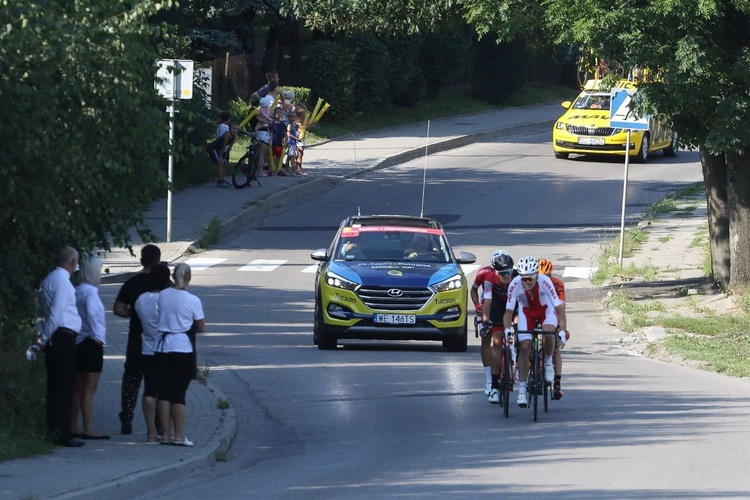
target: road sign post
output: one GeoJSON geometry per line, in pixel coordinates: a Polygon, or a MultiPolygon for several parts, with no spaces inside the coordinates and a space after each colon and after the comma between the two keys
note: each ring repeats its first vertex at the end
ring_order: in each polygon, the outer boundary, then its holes
{"type": "Polygon", "coordinates": [[[172,200],[173,165],[174,159],[175,99],[191,99],[193,91],[193,61],[187,60],[159,60],[157,64],[157,70],[155,88],[160,95],[170,100],[170,104],[166,109],[169,114],[169,144],[168,177],[169,186],[167,196],[167,242],[171,242],[172,200]]]}
{"type": "Polygon", "coordinates": [[[610,99],[611,103],[610,108],[610,127],[617,128],[626,129],[625,161],[621,213],[620,238],[619,246],[618,265],[622,267],[624,247],[625,217],[626,211],[627,189],[629,167],[631,136],[631,130],[648,130],[649,126],[649,114],[638,115],[633,108],[637,99],[635,89],[612,88],[610,99]]]}

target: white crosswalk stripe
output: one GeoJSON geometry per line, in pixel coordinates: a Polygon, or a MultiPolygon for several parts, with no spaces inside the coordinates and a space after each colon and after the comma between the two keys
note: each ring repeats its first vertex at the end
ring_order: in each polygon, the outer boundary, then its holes
{"type": "Polygon", "coordinates": [[[316,264],[304,268],[301,272],[302,273],[314,273],[317,271],[318,265],[316,264]]]}
{"type": "Polygon", "coordinates": [[[598,269],[598,267],[566,267],[563,273],[562,278],[580,278],[587,279],[591,277],[598,269]]]}
{"type": "Polygon", "coordinates": [[[240,268],[239,271],[260,272],[270,272],[285,264],[288,260],[277,260],[255,259],[248,264],[240,268]]]}
{"type": "Polygon", "coordinates": [[[186,262],[190,266],[193,271],[199,270],[203,270],[218,264],[227,260],[228,259],[222,258],[211,258],[197,257],[195,258],[191,258],[184,262],[186,262]]]}
{"type": "Polygon", "coordinates": [[[467,275],[471,273],[480,267],[482,267],[480,265],[472,264],[462,264],[461,267],[465,275],[467,275]]]}

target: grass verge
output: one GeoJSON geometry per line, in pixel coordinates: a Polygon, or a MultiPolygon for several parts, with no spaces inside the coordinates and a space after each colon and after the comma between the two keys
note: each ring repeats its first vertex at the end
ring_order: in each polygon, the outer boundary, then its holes
{"type": "MultiPolygon", "coordinates": [[[[663,327],[667,333],[666,337],[648,345],[645,354],[654,357],[682,362],[698,368],[737,377],[750,377],[750,287],[735,294],[732,299],[738,306],[725,313],[718,312],[713,302],[706,303],[705,296],[689,295],[685,286],[665,296],[656,297],[629,293],[622,288],[603,301],[606,308],[618,311],[618,327],[625,332],[631,332],[648,327],[663,327]],[[661,301],[662,297],[670,299],[670,308],[661,301]],[[681,313],[675,313],[678,300],[681,313]]],[[[677,216],[689,215],[703,203],[703,183],[696,183],[652,205],[644,216],[648,220],[653,220],[666,214],[677,216]]],[[[659,270],[638,268],[620,269],[616,264],[612,265],[612,256],[619,246],[619,239],[615,238],[603,251],[599,263],[609,263],[596,274],[600,283],[614,276],[624,279],[638,274],[646,278],[659,270]]],[[[688,247],[702,250],[705,256],[703,266],[707,276],[711,273],[708,231],[708,224],[701,226],[688,247]]],[[[642,229],[626,232],[626,247],[632,252],[646,239],[641,237],[642,229]]]]}

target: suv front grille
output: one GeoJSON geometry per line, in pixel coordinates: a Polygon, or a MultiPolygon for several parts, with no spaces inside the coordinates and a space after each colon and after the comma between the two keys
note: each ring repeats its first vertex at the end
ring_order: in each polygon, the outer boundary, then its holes
{"type": "Polygon", "coordinates": [[[429,301],[433,294],[431,290],[426,288],[369,287],[363,286],[356,292],[365,305],[372,310],[419,310],[429,301]],[[389,290],[399,290],[402,292],[400,296],[393,296],[388,294],[389,290]]]}

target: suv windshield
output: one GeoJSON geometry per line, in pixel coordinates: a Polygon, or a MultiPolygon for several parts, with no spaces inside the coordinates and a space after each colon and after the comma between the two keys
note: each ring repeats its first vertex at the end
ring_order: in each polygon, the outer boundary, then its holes
{"type": "Polygon", "coordinates": [[[355,226],[343,229],[334,252],[335,260],[356,261],[390,261],[451,263],[450,253],[443,232],[437,229],[383,226],[355,226]]]}

